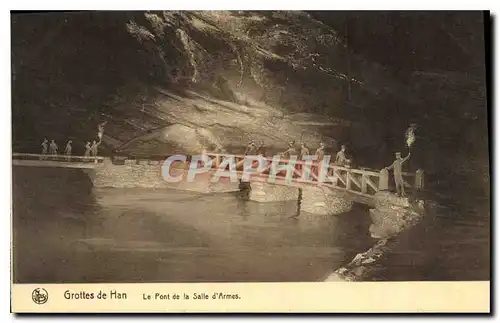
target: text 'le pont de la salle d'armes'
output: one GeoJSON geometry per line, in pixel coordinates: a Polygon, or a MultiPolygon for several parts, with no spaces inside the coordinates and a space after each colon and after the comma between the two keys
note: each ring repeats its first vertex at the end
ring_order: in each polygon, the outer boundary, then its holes
{"type": "Polygon", "coordinates": [[[142,300],[236,300],[242,298],[237,294],[225,293],[221,292],[207,293],[194,293],[190,294],[184,293],[180,294],[176,293],[161,293],[155,292],[157,293],[143,293],[142,300]]]}

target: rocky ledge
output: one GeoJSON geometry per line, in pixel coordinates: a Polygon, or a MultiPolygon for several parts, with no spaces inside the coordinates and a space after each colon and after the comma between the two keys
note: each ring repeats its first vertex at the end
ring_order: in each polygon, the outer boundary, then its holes
{"type": "Polygon", "coordinates": [[[388,192],[378,192],[376,196],[375,208],[370,210],[370,215],[372,219],[373,223],[370,227],[371,237],[379,239],[374,246],[365,252],[357,254],[349,264],[336,270],[327,277],[324,281],[357,281],[361,280],[369,274],[375,267],[384,254],[390,250],[395,237],[402,232],[418,224],[425,214],[425,204],[423,200],[416,199],[402,198],[388,192]]]}

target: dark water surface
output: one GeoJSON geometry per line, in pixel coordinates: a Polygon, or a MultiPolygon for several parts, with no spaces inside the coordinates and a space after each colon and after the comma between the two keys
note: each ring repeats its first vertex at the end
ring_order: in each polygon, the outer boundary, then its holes
{"type": "MultiPolygon", "coordinates": [[[[94,189],[85,174],[78,170],[38,169],[15,167],[13,171],[13,205],[14,281],[24,283],[49,282],[113,282],[292,281],[321,281],[334,270],[351,261],[356,254],[369,248],[377,241],[370,237],[368,229],[371,222],[367,209],[359,208],[338,216],[321,216],[299,213],[295,202],[261,203],[246,201],[237,194],[229,193],[207,195],[183,191],[139,189],[94,189]]],[[[489,211],[479,212],[477,208],[466,209],[450,205],[429,216],[417,227],[394,239],[392,250],[377,267],[370,280],[489,280],[489,211]]],[[[472,205],[486,205],[483,200],[472,205]]]]}
{"type": "Polygon", "coordinates": [[[18,282],[170,282],[235,281],[316,281],[324,279],[331,271],[350,259],[358,252],[369,247],[373,242],[368,233],[369,219],[366,215],[355,211],[336,217],[297,215],[297,203],[259,203],[246,201],[237,194],[227,193],[211,195],[172,190],[130,189],[94,189],[83,172],[73,170],[14,168],[14,279],[18,282]]]}
{"type": "Polygon", "coordinates": [[[490,280],[490,229],[491,225],[490,216],[489,197],[479,194],[471,194],[462,197],[457,193],[457,198],[452,199],[448,196],[437,196],[435,201],[429,203],[434,205],[421,223],[410,230],[404,232],[394,239],[391,250],[378,265],[376,271],[370,278],[371,280],[394,281],[420,280],[437,281],[451,281],[456,280],[463,281],[490,280]]]}

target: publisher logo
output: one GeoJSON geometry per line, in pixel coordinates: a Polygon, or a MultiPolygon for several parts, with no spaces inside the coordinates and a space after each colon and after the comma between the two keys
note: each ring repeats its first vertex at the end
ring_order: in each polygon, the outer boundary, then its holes
{"type": "Polygon", "coordinates": [[[46,303],[48,299],[48,292],[43,288],[36,288],[32,293],[32,298],[33,302],[40,305],[46,303]]]}

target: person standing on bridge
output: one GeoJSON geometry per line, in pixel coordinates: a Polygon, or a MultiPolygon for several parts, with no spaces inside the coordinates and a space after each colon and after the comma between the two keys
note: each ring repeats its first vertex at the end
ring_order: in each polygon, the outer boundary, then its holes
{"type": "Polygon", "coordinates": [[[98,135],[99,141],[101,141],[103,136],[104,131],[104,127],[107,123],[107,121],[105,121],[98,125],[98,135]]]}
{"type": "Polygon", "coordinates": [[[65,154],[68,162],[69,160],[70,162],[72,151],[72,140],[68,140],[68,141],[65,147],[65,154]]]}
{"type": "Polygon", "coordinates": [[[325,153],[325,145],[322,141],[319,145],[319,147],[316,151],[315,154],[317,162],[319,163],[323,160],[325,153]]]}
{"type": "Polygon", "coordinates": [[[314,174],[319,175],[319,166],[320,168],[323,162],[323,159],[325,155],[325,144],[322,142],[321,141],[318,148],[315,152],[316,160],[314,164],[316,165],[312,167],[312,170],[314,174]]]}
{"type": "Polygon", "coordinates": [[[340,166],[345,166],[347,160],[346,157],[346,147],[347,146],[343,145],[341,146],[341,150],[337,153],[335,163],[336,164],[340,166]]]}
{"type": "MultiPolygon", "coordinates": [[[[307,146],[304,142],[301,142],[301,144],[299,158],[300,161],[304,160],[304,156],[309,156],[310,152],[307,146]]],[[[299,172],[302,172],[303,168],[304,168],[302,164],[298,164],[300,165],[297,165],[297,170],[298,168],[299,172]]]]}
{"type": "MultiPolygon", "coordinates": [[[[47,155],[48,151],[48,142],[47,138],[44,138],[44,140],[41,145],[42,147],[42,155],[47,155]]],[[[40,159],[44,159],[46,157],[40,157],[40,159]]]]}
{"type": "Polygon", "coordinates": [[[255,155],[257,152],[257,147],[255,143],[255,140],[252,139],[248,145],[245,151],[244,155],[255,155]]]}
{"type": "Polygon", "coordinates": [[[90,157],[91,152],[92,148],[90,142],[88,141],[85,146],[85,150],[84,157],[90,157]]]}
{"type": "Polygon", "coordinates": [[[257,154],[263,156],[261,157],[266,157],[266,148],[265,144],[263,140],[261,140],[257,149],[257,154]]]}
{"type": "Polygon", "coordinates": [[[402,167],[403,163],[407,161],[411,155],[410,151],[408,154],[405,158],[401,158],[401,153],[397,151],[396,156],[396,160],[389,166],[384,169],[389,170],[393,169],[394,178],[396,187],[397,195],[403,197],[405,196],[404,183],[404,181],[402,175],[402,167]]]}
{"type": "Polygon", "coordinates": [[[289,158],[293,156],[296,156],[297,152],[296,148],[295,147],[295,141],[291,141],[293,142],[289,142],[289,147],[285,152],[281,153],[281,155],[289,158]]]}
{"type": "Polygon", "coordinates": [[[51,155],[57,155],[58,147],[56,143],[55,144],[55,140],[52,140],[49,147],[49,151],[51,155]]]}
{"type": "MultiPolygon", "coordinates": [[[[97,157],[98,151],[98,147],[101,143],[101,140],[98,141],[100,142],[96,142],[96,140],[94,140],[92,145],[91,148],[91,152],[92,156],[97,157]]],[[[96,161],[97,163],[97,158],[96,161]]]]}
{"type": "Polygon", "coordinates": [[[302,160],[304,156],[306,156],[310,154],[310,153],[309,149],[308,149],[306,144],[303,141],[301,144],[301,148],[299,158],[300,159],[302,160]]]}

